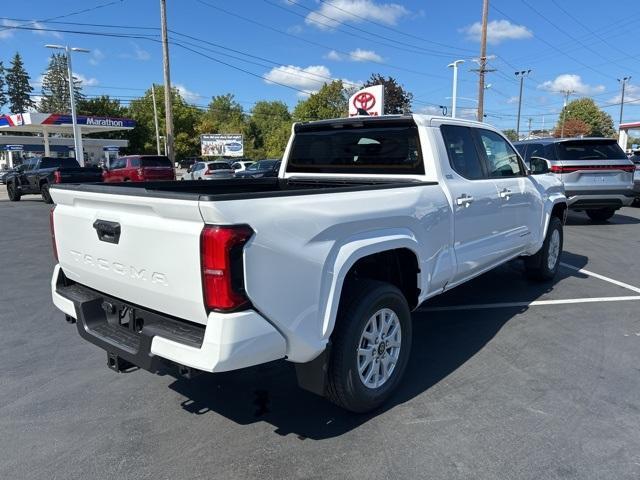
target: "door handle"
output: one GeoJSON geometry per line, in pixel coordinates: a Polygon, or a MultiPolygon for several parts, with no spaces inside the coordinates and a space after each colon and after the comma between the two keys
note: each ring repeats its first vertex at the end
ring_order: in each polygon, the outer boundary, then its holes
{"type": "Polygon", "coordinates": [[[462,194],[461,196],[456,198],[456,204],[459,206],[463,206],[468,207],[472,202],[473,204],[474,198],[471,196],[466,194],[462,194]]]}
{"type": "Polygon", "coordinates": [[[510,197],[512,193],[512,191],[506,188],[503,189],[503,190],[499,192],[499,196],[508,200],[510,197]]]}
{"type": "Polygon", "coordinates": [[[99,219],[94,222],[93,226],[97,233],[99,240],[105,242],[114,244],[118,244],[121,233],[121,227],[119,223],[102,220],[99,219]]]}

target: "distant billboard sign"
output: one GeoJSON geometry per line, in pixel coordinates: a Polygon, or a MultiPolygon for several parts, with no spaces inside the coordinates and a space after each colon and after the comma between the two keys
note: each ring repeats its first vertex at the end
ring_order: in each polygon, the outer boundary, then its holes
{"type": "Polygon", "coordinates": [[[201,152],[202,156],[213,156],[236,157],[240,157],[244,156],[243,142],[243,138],[242,134],[203,134],[201,137],[201,152]]]}

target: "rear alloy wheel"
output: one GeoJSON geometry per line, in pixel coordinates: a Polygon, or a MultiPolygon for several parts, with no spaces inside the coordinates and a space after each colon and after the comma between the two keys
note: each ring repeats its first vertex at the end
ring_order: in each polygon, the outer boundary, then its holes
{"type": "Polygon", "coordinates": [[[594,209],[586,210],[587,214],[592,221],[599,222],[604,222],[610,219],[614,215],[616,210],[612,208],[605,208],[603,209],[594,209]]]}
{"type": "Polygon", "coordinates": [[[7,185],[7,190],[8,196],[10,201],[18,201],[21,199],[21,195],[18,191],[16,186],[14,182],[9,182],[7,185]]]}
{"type": "Polygon", "coordinates": [[[412,330],[410,310],[404,295],[398,288],[388,283],[365,279],[357,281],[353,288],[343,289],[343,295],[348,296],[343,300],[332,336],[331,353],[328,368],[328,384],[325,392],[328,399],[339,406],[352,412],[363,413],[371,411],[383,404],[398,386],[406,368],[411,348],[412,330]]]}
{"type": "Polygon", "coordinates": [[[559,267],[563,244],[563,228],[561,220],[556,217],[551,217],[547,233],[542,248],[535,254],[524,259],[525,263],[525,268],[527,276],[534,279],[545,281],[552,280],[555,276],[559,267]]]}
{"type": "Polygon", "coordinates": [[[52,204],[53,202],[49,189],[49,184],[44,182],[41,186],[41,195],[44,202],[44,203],[48,204],[52,204]]]}

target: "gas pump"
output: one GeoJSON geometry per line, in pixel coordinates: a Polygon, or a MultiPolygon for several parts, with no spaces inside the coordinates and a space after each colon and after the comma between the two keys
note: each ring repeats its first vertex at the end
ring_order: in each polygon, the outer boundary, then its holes
{"type": "Polygon", "coordinates": [[[104,156],[104,160],[103,160],[105,168],[110,168],[111,162],[115,160],[115,159],[119,157],[119,146],[103,146],[104,156]]]}

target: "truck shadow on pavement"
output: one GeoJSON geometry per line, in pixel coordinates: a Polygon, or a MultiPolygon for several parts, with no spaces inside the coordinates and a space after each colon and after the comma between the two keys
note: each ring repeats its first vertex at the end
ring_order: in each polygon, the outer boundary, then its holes
{"type": "MultiPolygon", "coordinates": [[[[169,387],[186,398],[182,403],[182,408],[195,415],[218,414],[242,425],[264,422],[271,424],[279,435],[295,435],[301,440],[309,439],[318,440],[339,436],[356,428],[373,418],[420,395],[429,395],[429,389],[447,377],[481,350],[510,319],[527,310],[527,306],[519,307],[479,310],[467,311],[420,311],[426,308],[480,303],[529,302],[551,292],[558,283],[570,277],[586,278],[581,273],[561,267],[555,282],[541,284],[524,279],[520,262],[512,262],[440,296],[424,305],[413,314],[414,324],[412,354],[402,383],[389,402],[377,411],[366,415],[352,414],[337,407],[320,397],[302,390],[298,387],[293,365],[285,361],[279,361],[238,371],[211,375],[204,374],[190,380],[178,378],[169,387]]],[[[582,269],[587,263],[587,257],[564,252],[562,261],[582,269]]],[[[428,411],[413,411],[412,417],[428,416],[428,411]]]]}
{"type": "Polygon", "coordinates": [[[631,225],[640,224],[640,219],[635,217],[623,214],[618,212],[610,219],[604,222],[593,222],[586,214],[577,212],[570,212],[567,219],[567,225],[572,226],[583,226],[606,225],[631,225]]]}

